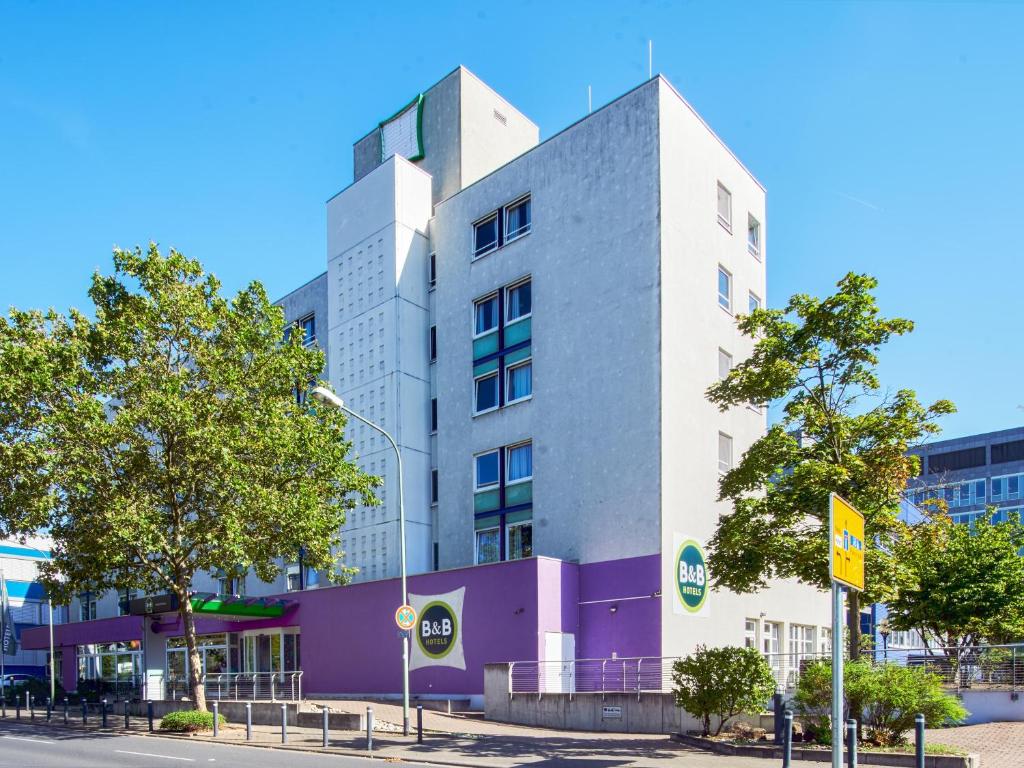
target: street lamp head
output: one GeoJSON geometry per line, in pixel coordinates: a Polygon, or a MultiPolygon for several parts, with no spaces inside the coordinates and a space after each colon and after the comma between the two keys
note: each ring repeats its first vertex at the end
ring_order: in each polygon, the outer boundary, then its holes
{"type": "Polygon", "coordinates": [[[310,391],[310,396],[319,403],[331,407],[341,409],[344,407],[343,400],[334,393],[322,386],[316,386],[310,391]]]}

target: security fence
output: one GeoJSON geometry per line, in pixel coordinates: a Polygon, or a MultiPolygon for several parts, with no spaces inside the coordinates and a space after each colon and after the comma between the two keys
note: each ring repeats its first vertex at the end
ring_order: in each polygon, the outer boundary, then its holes
{"type": "MultiPolygon", "coordinates": [[[[202,679],[206,698],[213,700],[258,701],[299,701],[302,697],[302,670],[271,673],[213,673],[204,675],[202,679]]],[[[193,690],[190,680],[179,677],[152,676],[149,680],[148,698],[159,698],[171,700],[191,699],[193,690]]]]}

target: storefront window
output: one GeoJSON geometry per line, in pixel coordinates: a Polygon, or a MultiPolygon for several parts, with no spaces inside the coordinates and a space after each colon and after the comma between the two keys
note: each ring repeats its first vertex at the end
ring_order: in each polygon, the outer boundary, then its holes
{"type": "Polygon", "coordinates": [[[98,680],[108,682],[130,682],[141,674],[142,665],[140,640],[124,642],[78,646],[76,650],[79,680],[98,680]]]}

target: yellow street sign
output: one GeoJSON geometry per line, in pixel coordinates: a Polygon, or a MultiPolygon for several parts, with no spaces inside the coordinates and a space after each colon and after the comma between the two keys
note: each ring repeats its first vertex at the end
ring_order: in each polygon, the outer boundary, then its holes
{"type": "Polygon", "coordinates": [[[830,496],[830,524],[831,542],[830,546],[831,576],[832,580],[857,591],[863,591],[865,586],[864,565],[864,517],[854,507],[833,492],[830,496]]]}

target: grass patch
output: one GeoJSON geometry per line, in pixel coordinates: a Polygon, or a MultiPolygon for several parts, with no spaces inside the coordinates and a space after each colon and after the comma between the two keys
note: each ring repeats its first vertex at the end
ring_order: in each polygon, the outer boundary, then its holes
{"type": "MultiPolygon", "coordinates": [[[[187,733],[212,730],[214,721],[212,712],[192,710],[184,710],[169,713],[161,719],[159,729],[163,731],[187,733]]],[[[221,726],[226,723],[225,717],[220,714],[219,719],[221,726]]]]}

